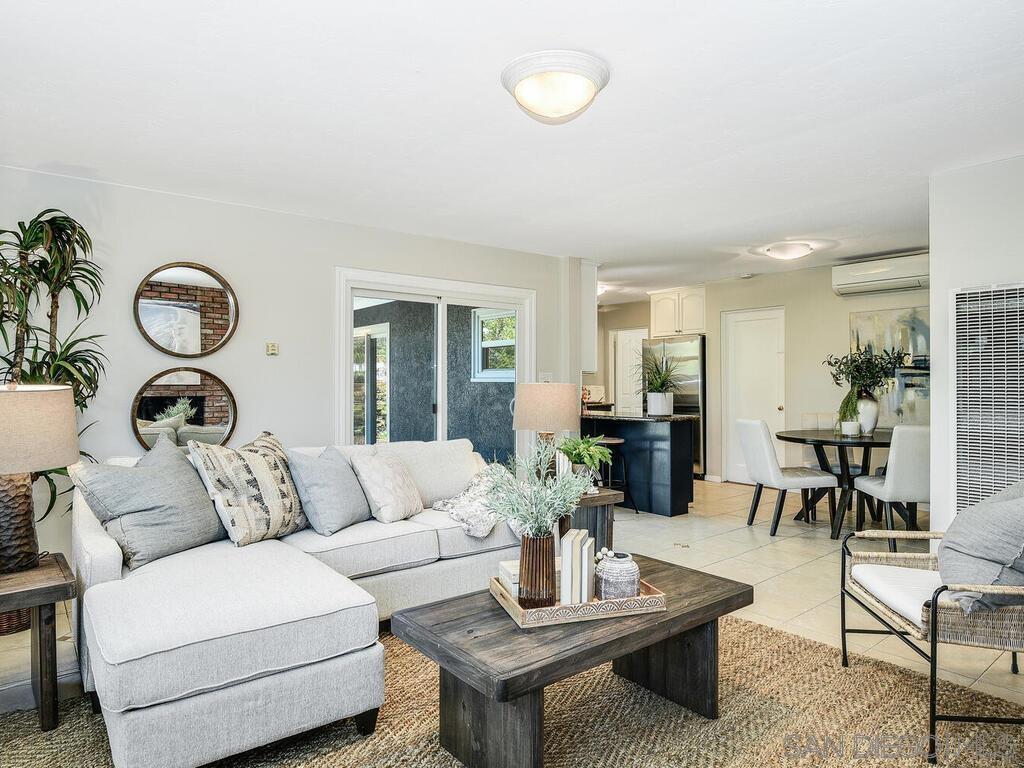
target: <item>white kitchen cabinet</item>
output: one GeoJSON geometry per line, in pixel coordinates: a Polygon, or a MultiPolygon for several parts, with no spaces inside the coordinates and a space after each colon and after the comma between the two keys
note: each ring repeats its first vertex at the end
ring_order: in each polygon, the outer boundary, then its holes
{"type": "Polygon", "coordinates": [[[678,288],[651,293],[651,337],[659,337],[705,333],[705,292],[704,285],[678,288]]]}

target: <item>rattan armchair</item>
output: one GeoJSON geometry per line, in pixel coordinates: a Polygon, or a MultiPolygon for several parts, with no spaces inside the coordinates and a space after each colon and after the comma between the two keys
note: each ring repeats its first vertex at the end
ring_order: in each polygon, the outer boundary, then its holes
{"type": "Polygon", "coordinates": [[[942,532],[898,531],[871,530],[848,534],[842,543],[841,600],[842,666],[849,666],[846,634],[894,634],[930,664],[929,697],[929,736],[928,763],[936,763],[936,722],[941,721],[998,723],[1024,725],[1024,719],[937,713],[937,656],[939,643],[973,646],[1012,652],[1012,673],[1018,673],[1017,652],[1024,650],[1024,605],[1008,606],[989,611],[964,612],[957,601],[942,597],[947,592],[969,592],[1024,596],[1024,587],[987,585],[943,584],[938,575],[938,557],[933,553],[850,551],[850,538],[882,540],[933,540],[942,538],[942,532]],[[907,594],[899,595],[900,579],[887,587],[891,593],[881,596],[875,569],[870,580],[853,572],[857,565],[882,566],[931,572],[935,575],[903,580],[907,594]],[[883,625],[886,629],[851,629],[846,626],[846,598],[851,599],[883,625]],[[916,605],[915,596],[921,597],[919,617],[908,616],[907,605],[916,605]],[[922,651],[910,638],[929,642],[929,652],[922,651]]]}

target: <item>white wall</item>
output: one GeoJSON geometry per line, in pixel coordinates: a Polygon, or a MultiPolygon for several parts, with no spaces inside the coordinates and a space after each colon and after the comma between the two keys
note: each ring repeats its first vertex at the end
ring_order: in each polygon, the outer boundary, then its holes
{"type": "Polygon", "coordinates": [[[932,175],[930,186],[930,235],[931,269],[930,297],[932,330],[932,380],[931,523],[934,530],[945,530],[954,515],[954,473],[955,463],[953,442],[950,307],[952,293],[958,289],[996,283],[1024,282],[1024,156],[932,175]]]}
{"type": "MultiPolygon", "coordinates": [[[[101,344],[109,357],[106,381],[82,422],[99,421],[87,434],[82,446],[98,457],[141,453],[130,428],[129,407],[138,388],[155,372],[178,365],[193,364],[220,376],[231,388],[238,402],[238,422],[232,444],[246,442],[264,428],[277,433],[286,444],[324,444],[333,441],[335,269],[338,265],[536,289],[537,295],[537,371],[570,372],[561,358],[559,322],[561,260],[550,257],[420,237],[172,195],[29,172],[0,168],[0,227],[8,228],[46,208],[61,208],[83,223],[94,239],[96,261],[104,267],[104,297],[86,325],[88,332],[106,334],[101,344]],[[190,363],[162,354],[144,341],[134,325],[131,302],[138,283],[154,266],[180,260],[203,262],[223,274],[238,294],[240,313],[239,329],[223,350],[190,363]],[[265,357],[264,342],[279,342],[280,357],[265,357]]],[[[67,552],[69,517],[54,514],[39,527],[42,547],[67,552]]]]}
{"type": "MultiPolygon", "coordinates": [[[[721,317],[723,312],[781,306],[785,308],[785,425],[792,430],[802,428],[802,415],[837,411],[845,391],[835,385],[822,362],[828,354],[843,354],[850,349],[850,313],[928,305],[928,293],[923,290],[844,297],[837,296],[831,289],[831,267],[818,267],[787,272],[761,275],[747,280],[734,280],[710,283],[706,287],[708,402],[708,474],[721,477],[723,462],[721,317]]],[[[809,450],[793,444],[785,444],[785,459],[788,464],[799,464],[814,457],[809,450]]],[[[872,464],[877,467],[885,456],[877,451],[872,454],[872,464]]]]}

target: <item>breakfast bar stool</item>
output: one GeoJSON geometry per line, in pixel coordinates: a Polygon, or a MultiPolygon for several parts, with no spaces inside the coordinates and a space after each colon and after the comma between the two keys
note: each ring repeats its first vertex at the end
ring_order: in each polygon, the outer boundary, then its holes
{"type": "Polygon", "coordinates": [[[626,440],[618,437],[602,437],[597,444],[607,447],[612,453],[612,458],[606,469],[606,475],[603,479],[605,486],[612,490],[621,490],[630,507],[638,514],[639,510],[629,489],[628,480],[628,465],[624,450],[622,450],[626,440]],[[622,478],[620,482],[615,481],[613,477],[615,463],[617,458],[620,460],[622,468],[622,478]]]}

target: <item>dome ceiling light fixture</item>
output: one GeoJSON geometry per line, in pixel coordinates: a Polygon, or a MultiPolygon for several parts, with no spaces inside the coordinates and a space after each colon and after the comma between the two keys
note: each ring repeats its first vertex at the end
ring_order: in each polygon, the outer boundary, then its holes
{"type": "Polygon", "coordinates": [[[765,255],[778,260],[795,260],[809,255],[815,251],[814,246],[807,242],[797,241],[782,241],[752,249],[752,252],[759,255],[765,255]]]}
{"type": "Polygon", "coordinates": [[[605,63],[592,55],[576,51],[560,50],[549,50],[527,54],[516,58],[506,66],[501,75],[501,82],[524,112],[539,122],[552,125],[569,122],[584,112],[609,81],[609,70],[605,63]]]}

